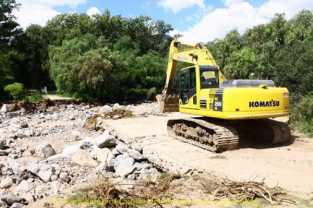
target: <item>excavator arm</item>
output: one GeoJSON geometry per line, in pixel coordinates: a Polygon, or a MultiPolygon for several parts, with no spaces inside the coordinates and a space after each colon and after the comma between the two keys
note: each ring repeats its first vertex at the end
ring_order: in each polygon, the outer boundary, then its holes
{"type": "MultiPolygon", "coordinates": [[[[179,107],[179,99],[178,95],[173,95],[173,88],[175,75],[177,71],[177,62],[187,63],[195,65],[201,65],[218,67],[214,59],[211,54],[207,48],[200,44],[188,44],[180,42],[175,39],[171,43],[169,53],[168,63],[166,77],[165,86],[163,90],[162,95],[158,96],[157,99],[160,105],[161,112],[177,112],[179,107]]],[[[222,82],[226,79],[220,71],[219,75],[220,81],[222,82]]]]}

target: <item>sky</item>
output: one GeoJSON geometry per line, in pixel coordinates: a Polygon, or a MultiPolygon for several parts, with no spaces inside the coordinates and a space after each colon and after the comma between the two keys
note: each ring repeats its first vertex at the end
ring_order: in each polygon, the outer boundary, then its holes
{"type": "Polygon", "coordinates": [[[24,29],[31,24],[45,25],[48,20],[61,13],[74,13],[72,12],[86,13],[91,16],[96,14],[100,14],[107,9],[114,15],[121,15],[125,17],[134,17],[142,15],[149,16],[156,20],[163,20],[173,26],[174,30],[172,34],[179,34],[183,35],[182,39],[188,42],[205,42],[224,37],[230,31],[236,29],[241,33],[256,25],[269,22],[276,13],[284,13],[287,19],[292,18],[295,14],[304,9],[313,10],[313,0],[17,0],[21,5],[15,13],[18,21],[24,29]]]}

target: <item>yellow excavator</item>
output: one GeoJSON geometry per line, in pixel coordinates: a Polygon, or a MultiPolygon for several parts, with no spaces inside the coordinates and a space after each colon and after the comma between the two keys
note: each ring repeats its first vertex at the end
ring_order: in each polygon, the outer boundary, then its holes
{"type": "Polygon", "coordinates": [[[175,138],[210,151],[217,152],[222,152],[239,148],[242,141],[252,141],[261,139],[268,141],[272,144],[284,144],[291,143],[292,139],[288,125],[285,123],[274,120],[272,118],[284,116],[288,115],[289,95],[288,88],[276,87],[272,80],[227,80],[222,73],[208,49],[200,44],[186,44],[174,39],[170,45],[168,64],[165,86],[161,96],[157,97],[162,112],[179,112],[194,115],[188,118],[176,119],[170,119],[167,124],[168,133],[175,138]],[[179,62],[191,65],[189,67],[177,70],[177,65],[179,62]]]}

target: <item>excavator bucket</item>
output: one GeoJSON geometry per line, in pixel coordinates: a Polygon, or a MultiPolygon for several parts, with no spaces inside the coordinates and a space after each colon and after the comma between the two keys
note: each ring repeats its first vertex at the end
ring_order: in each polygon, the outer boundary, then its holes
{"type": "Polygon", "coordinates": [[[176,95],[172,95],[160,94],[162,95],[157,95],[157,100],[160,108],[160,112],[164,113],[169,112],[179,112],[179,97],[176,95]]]}

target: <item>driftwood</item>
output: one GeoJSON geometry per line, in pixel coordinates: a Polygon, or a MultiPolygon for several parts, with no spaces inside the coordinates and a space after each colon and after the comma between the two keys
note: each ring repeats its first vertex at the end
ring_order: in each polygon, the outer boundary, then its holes
{"type": "Polygon", "coordinates": [[[294,203],[292,204],[296,203],[286,198],[286,194],[282,189],[278,187],[272,188],[268,188],[264,183],[260,182],[240,182],[226,181],[222,181],[218,188],[213,191],[212,193],[214,200],[219,200],[227,198],[228,199],[238,200],[240,201],[253,200],[259,198],[265,199],[267,201],[271,204],[278,203],[294,203]]]}

